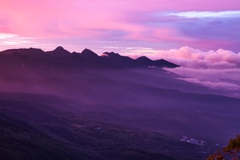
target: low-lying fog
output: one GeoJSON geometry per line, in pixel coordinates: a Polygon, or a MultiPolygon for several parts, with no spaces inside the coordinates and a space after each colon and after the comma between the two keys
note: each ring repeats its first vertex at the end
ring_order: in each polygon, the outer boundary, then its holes
{"type": "MultiPolygon", "coordinates": [[[[173,73],[160,69],[81,69],[72,72],[56,70],[41,72],[32,71],[22,72],[6,72],[0,78],[0,84],[1,92],[23,92],[38,93],[58,96],[64,99],[73,100],[76,105],[74,109],[80,115],[90,119],[136,127],[142,129],[156,131],[171,137],[178,139],[184,136],[192,137],[216,143],[227,143],[229,139],[239,133],[240,124],[239,123],[240,119],[239,115],[240,111],[240,99],[236,98],[226,97],[228,94],[231,95],[231,91],[224,91],[184,81],[180,79],[181,77],[173,73]]],[[[64,104],[61,108],[68,109],[73,109],[64,104]]]]}

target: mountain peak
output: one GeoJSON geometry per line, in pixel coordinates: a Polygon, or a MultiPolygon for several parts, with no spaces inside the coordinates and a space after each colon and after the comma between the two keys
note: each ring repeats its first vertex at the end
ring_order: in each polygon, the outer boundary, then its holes
{"type": "Polygon", "coordinates": [[[152,61],[152,60],[145,56],[142,56],[140,57],[135,60],[145,62],[143,61],[147,62],[145,61],[149,62],[152,61]]]}
{"type": "Polygon", "coordinates": [[[69,51],[65,50],[62,46],[58,46],[57,48],[52,51],[55,52],[59,54],[66,54],[71,53],[69,51]]]}
{"type": "Polygon", "coordinates": [[[86,48],[80,53],[87,52],[92,52],[95,53],[93,51],[87,48],[86,48]]]}
{"type": "Polygon", "coordinates": [[[59,46],[55,48],[54,51],[65,51],[65,49],[61,46],[59,46]]]}
{"type": "Polygon", "coordinates": [[[85,48],[81,53],[80,55],[86,58],[95,58],[99,57],[96,53],[89,49],[85,48]]]}

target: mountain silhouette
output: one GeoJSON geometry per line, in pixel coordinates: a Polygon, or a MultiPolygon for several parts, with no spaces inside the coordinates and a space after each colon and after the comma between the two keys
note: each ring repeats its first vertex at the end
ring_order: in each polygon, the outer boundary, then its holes
{"type": "Polygon", "coordinates": [[[71,53],[60,46],[55,49],[51,51],[44,52],[43,50],[34,48],[24,49],[13,49],[7,50],[0,52],[0,59],[1,65],[4,69],[5,66],[14,68],[14,65],[16,70],[23,69],[27,67],[34,68],[43,69],[47,69],[51,68],[51,70],[55,70],[59,69],[63,70],[74,69],[83,68],[81,67],[88,68],[147,68],[150,66],[154,66],[160,68],[166,67],[171,68],[180,67],[177,65],[172,63],[165,60],[159,60],[153,61],[146,57],[141,57],[135,60],[129,57],[120,55],[120,54],[112,52],[104,52],[104,56],[98,56],[96,53],[89,49],[84,49],[81,53],[73,52],[71,53]],[[11,66],[8,65],[10,62],[11,66]]]}
{"type": "Polygon", "coordinates": [[[147,64],[152,62],[152,60],[145,56],[142,56],[136,59],[138,62],[147,64]]]}
{"type": "Polygon", "coordinates": [[[86,49],[83,50],[80,55],[85,58],[92,59],[98,59],[99,57],[97,54],[90,50],[86,48],[86,49]]]}
{"type": "Polygon", "coordinates": [[[57,48],[50,52],[61,55],[66,55],[70,53],[69,51],[65,50],[62,46],[58,46],[57,48]]]}

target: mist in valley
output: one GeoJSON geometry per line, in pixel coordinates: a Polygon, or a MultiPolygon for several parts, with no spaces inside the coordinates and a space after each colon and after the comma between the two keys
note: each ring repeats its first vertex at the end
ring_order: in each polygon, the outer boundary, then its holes
{"type": "MultiPolygon", "coordinates": [[[[200,158],[208,155],[200,153],[206,151],[210,152],[210,148],[218,144],[225,145],[229,139],[239,133],[239,111],[240,99],[228,96],[228,92],[215,89],[181,80],[181,76],[160,68],[136,67],[121,67],[118,65],[111,67],[102,65],[98,59],[86,58],[85,64],[79,63],[74,64],[71,60],[72,53],[65,53],[61,55],[54,55],[54,53],[44,53],[38,50],[40,53],[35,55],[24,52],[17,54],[15,52],[2,54],[1,63],[2,64],[0,81],[1,91],[0,104],[2,117],[13,118],[11,121],[17,121],[16,126],[31,126],[39,129],[44,135],[53,136],[54,141],[58,141],[71,144],[70,146],[74,148],[84,143],[94,144],[101,140],[100,135],[91,135],[96,140],[87,140],[92,133],[99,132],[112,133],[111,128],[115,128],[116,135],[122,134],[122,130],[128,130],[133,134],[140,134],[139,137],[143,137],[150,134],[158,134],[155,136],[166,136],[169,140],[165,144],[179,143],[184,146],[186,142],[179,142],[179,139],[186,136],[207,142],[205,148],[190,144],[192,148],[192,152],[187,145],[183,150],[188,149],[190,153],[181,155],[177,150],[171,151],[171,144],[168,151],[159,153],[169,156],[174,153],[173,158],[181,157],[184,159],[191,159],[190,155],[198,153],[200,158]],[[82,130],[79,134],[75,129],[82,130]],[[69,132],[72,128],[75,132],[69,132]],[[96,64],[93,68],[91,64],[96,64]]],[[[148,142],[141,143],[143,146],[147,144],[157,146],[151,138],[148,142]]],[[[89,152],[80,147],[81,152],[85,152],[89,156],[89,152]]],[[[156,147],[152,147],[151,152],[155,151],[159,152],[156,147]]],[[[137,141],[131,143],[138,143],[139,139],[137,141]]],[[[65,52],[62,48],[61,52],[65,52]]],[[[103,144],[106,142],[98,142],[103,144]]],[[[36,135],[43,135],[39,133],[36,135]]]]}

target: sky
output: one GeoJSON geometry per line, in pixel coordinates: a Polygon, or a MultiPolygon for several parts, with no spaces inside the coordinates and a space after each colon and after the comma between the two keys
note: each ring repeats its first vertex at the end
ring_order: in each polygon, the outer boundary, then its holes
{"type": "Polygon", "coordinates": [[[199,1],[195,0],[150,0],[146,1],[136,0],[106,0],[102,1],[98,0],[70,0],[66,1],[62,0],[21,0],[21,2],[16,0],[0,0],[0,42],[1,50],[10,48],[29,47],[41,48],[45,50],[51,50],[60,45],[71,51],[80,51],[86,48],[90,48],[100,54],[105,51],[113,51],[121,53],[135,53],[144,52],[148,54],[161,50],[177,49],[186,46],[204,51],[213,50],[224,49],[233,51],[237,53],[240,52],[240,32],[238,31],[240,27],[240,0],[203,0],[199,1]]]}
{"type": "MultiPolygon", "coordinates": [[[[19,1],[15,0],[0,0],[0,50],[12,48],[40,48],[44,50],[53,50],[58,46],[62,46],[71,52],[75,51],[80,52],[85,48],[93,49],[97,54],[101,54],[106,51],[112,51],[135,58],[143,55],[155,59],[163,58],[169,60],[182,66],[182,67],[174,71],[180,74],[185,74],[189,72],[187,80],[195,83],[202,82],[204,76],[195,78],[203,73],[212,73],[208,75],[221,76],[217,71],[221,70],[232,75],[233,70],[235,77],[240,77],[238,70],[240,67],[240,0],[150,0],[146,1],[138,0],[67,0],[23,0],[19,1]]],[[[239,82],[236,78],[231,81],[232,86],[227,88],[235,90],[240,88],[239,82]]],[[[222,82],[222,78],[211,78],[222,82]]],[[[211,84],[209,79],[206,79],[206,84],[211,84]]],[[[230,83],[229,79],[223,83],[230,83]]]]}

